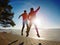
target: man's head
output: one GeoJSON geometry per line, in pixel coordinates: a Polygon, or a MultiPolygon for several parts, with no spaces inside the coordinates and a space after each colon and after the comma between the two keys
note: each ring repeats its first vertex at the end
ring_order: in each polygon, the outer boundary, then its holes
{"type": "Polygon", "coordinates": [[[30,11],[34,11],[34,8],[30,8],[30,11]]]}

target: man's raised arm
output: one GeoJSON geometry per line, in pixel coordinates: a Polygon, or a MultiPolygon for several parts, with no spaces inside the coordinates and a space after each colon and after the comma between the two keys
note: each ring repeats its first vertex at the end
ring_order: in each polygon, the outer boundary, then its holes
{"type": "Polygon", "coordinates": [[[36,12],[40,9],[40,5],[35,11],[36,12]]]}

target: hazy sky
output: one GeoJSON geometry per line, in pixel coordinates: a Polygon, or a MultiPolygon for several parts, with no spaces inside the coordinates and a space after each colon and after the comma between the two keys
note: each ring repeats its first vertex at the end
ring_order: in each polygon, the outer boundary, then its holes
{"type": "Polygon", "coordinates": [[[23,13],[24,10],[27,10],[28,14],[29,12],[31,7],[33,7],[35,10],[39,5],[41,7],[39,11],[36,15],[40,18],[40,23],[41,21],[40,25],[42,25],[39,27],[47,28],[48,27],[52,27],[57,28],[55,27],[60,27],[60,1],[58,0],[11,0],[10,4],[12,5],[13,9],[12,10],[14,13],[14,18],[13,19],[16,24],[16,27],[18,27],[22,26],[22,18],[18,19],[19,15],[23,13]]]}

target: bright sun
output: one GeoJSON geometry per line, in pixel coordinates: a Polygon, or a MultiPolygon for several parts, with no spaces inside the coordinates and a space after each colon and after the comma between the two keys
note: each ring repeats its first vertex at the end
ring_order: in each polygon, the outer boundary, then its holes
{"type": "Polygon", "coordinates": [[[36,17],[33,21],[32,19],[32,23],[38,26],[39,27],[43,26],[42,25],[42,20],[38,17],[36,17]]]}

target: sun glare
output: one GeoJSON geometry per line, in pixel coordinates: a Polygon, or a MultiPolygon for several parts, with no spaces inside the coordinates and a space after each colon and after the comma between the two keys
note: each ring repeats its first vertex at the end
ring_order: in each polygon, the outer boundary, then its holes
{"type": "Polygon", "coordinates": [[[40,27],[42,26],[42,20],[38,17],[36,17],[33,21],[32,19],[32,23],[40,27]]]}

